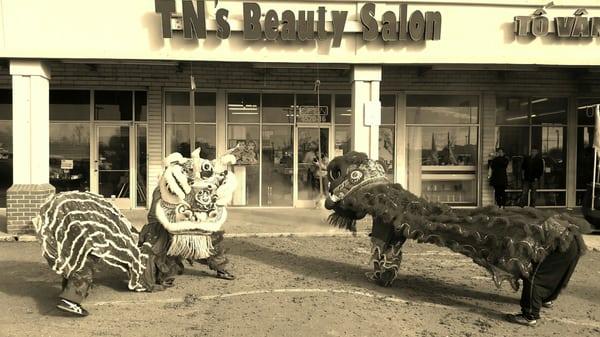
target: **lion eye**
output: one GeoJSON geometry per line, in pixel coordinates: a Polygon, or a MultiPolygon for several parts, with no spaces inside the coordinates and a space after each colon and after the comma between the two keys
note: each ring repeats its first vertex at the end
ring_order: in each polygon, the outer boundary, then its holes
{"type": "Polygon", "coordinates": [[[337,167],[335,167],[331,169],[329,174],[331,179],[333,180],[337,180],[341,175],[341,170],[337,167]]]}
{"type": "Polygon", "coordinates": [[[357,183],[358,182],[363,178],[363,174],[362,172],[358,170],[353,170],[350,175],[350,179],[353,183],[357,183]]]}

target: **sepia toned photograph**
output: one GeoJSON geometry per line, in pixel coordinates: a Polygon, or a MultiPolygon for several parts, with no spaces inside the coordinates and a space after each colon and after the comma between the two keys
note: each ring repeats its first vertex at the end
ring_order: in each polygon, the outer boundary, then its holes
{"type": "Polygon", "coordinates": [[[412,1],[290,0],[0,0],[0,337],[331,337],[475,337],[600,336],[600,0],[416,0],[412,1]]]}

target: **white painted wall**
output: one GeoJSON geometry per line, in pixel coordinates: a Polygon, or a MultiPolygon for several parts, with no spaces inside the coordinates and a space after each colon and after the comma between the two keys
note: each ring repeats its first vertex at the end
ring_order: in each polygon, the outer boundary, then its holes
{"type": "MultiPolygon", "coordinates": [[[[241,38],[242,1],[218,0],[218,7],[229,8],[233,34],[228,40],[217,40],[214,31],[208,31],[208,39],[188,41],[177,35],[171,40],[162,38],[160,16],[154,11],[154,0],[115,0],[93,1],[69,0],[1,0],[0,5],[0,57],[15,58],[104,59],[135,60],[199,60],[269,62],[295,62],[409,64],[451,64],[455,63],[492,64],[600,65],[600,38],[571,41],[550,37],[534,39],[528,38],[516,39],[513,30],[513,17],[523,15],[528,15],[548,1],[516,0],[500,1],[495,0],[461,1],[442,0],[434,1],[411,1],[408,7],[409,16],[414,10],[442,12],[442,25],[441,40],[422,43],[385,43],[381,41],[363,42],[357,15],[364,2],[346,1],[257,1],[265,11],[271,7],[281,13],[284,9],[299,10],[316,10],[319,5],[325,5],[328,11],[327,18],[331,20],[331,10],[348,10],[349,15],[341,48],[331,48],[331,41],[309,42],[248,42],[241,38]]],[[[555,7],[548,9],[548,17],[571,16],[577,8],[586,7],[590,16],[600,16],[600,0],[556,0],[555,7]]],[[[385,9],[398,13],[398,1],[378,1],[376,17],[380,18],[385,9]]],[[[214,17],[216,1],[206,1],[206,15],[214,17]]],[[[214,29],[214,20],[210,18],[207,27],[214,29]]]]}

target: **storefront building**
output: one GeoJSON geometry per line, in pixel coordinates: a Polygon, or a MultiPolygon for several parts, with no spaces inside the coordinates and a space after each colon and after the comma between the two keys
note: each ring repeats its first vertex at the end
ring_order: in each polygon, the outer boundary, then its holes
{"type": "Polygon", "coordinates": [[[487,162],[496,147],[502,146],[509,157],[509,203],[517,204],[522,184],[519,165],[532,148],[541,151],[545,164],[537,205],[545,207],[575,207],[581,204],[586,184],[591,180],[595,105],[600,103],[600,5],[596,1],[558,2],[551,6],[535,1],[378,1],[373,3],[350,1],[184,1],[180,0],[83,2],[22,0],[4,2],[0,10],[3,26],[0,72],[0,207],[6,207],[8,232],[17,233],[30,230],[30,220],[42,200],[52,191],[89,190],[110,198],[122,208],[147,208],[165,156],[176,150],[186,156],[198,146],[206,158],[214,158],[239,143],[245,150],[243,159],[231,169],[240,182],[232,203],[236,207],[313,207],[319,188],[312,162],[319,151],[329,159],[352,150],[365,152],[384,163],[389,177],[419,196],[463,208],[493,204],[493,192],[487,182],[487,162]]]}

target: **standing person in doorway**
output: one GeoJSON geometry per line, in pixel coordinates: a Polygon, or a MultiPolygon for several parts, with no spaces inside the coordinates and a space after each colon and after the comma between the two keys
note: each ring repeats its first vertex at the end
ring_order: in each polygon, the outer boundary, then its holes
{"type": "Polygon", "coordinates": [[[505,192],[507,184],[507,168],[510,160],[506,157],[504,152],[502,148],[498,148],[496,151],[496,156],[489,162],[489,166],[491,170],[490,184],[494,189],[494,193],[496,204],[500,207],[506,207],[506,192],[505,192]]]}
{"type": "Polygon", "coordinates": [[[531,148],[531,155],[525,158],[522,165],[523,191],[522,193],[520,206],[523,207],[528,205],[531,207],[536,207],[536,189],[540,179],[544,172],[544,162],[536,148],[531,148]],[[527,203],[529,198],[529,204],[527,203]]]}

